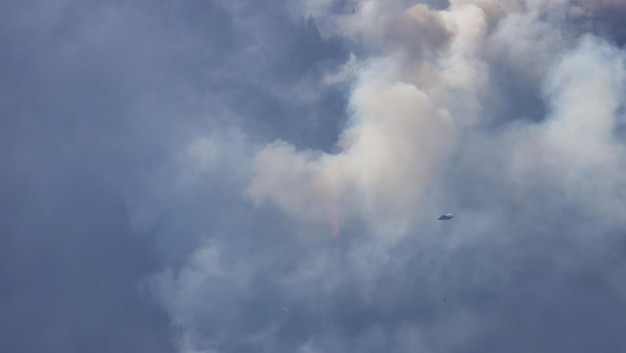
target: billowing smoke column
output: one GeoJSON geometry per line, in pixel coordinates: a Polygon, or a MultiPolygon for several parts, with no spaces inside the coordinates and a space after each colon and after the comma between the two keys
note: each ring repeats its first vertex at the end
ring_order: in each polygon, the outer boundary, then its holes
{"type": "MultiPolygon", "coordinates": [[[[618,328],[626,325],[624,240],[626,171],[623,135],[626,72],[624,68],[625,53],[617,44],[624,38],[615,22],[602,22],[606,12],[623,13],[626,4],[622,1],[452,0],[447,6],[398,0],[347,2],[303,0],[301,12],[312,13],[323,37],[337,36],[348,41],[353,55],[341,66],[326,68],[314,86],[321,90],[336,85],[347,85],[346,122],[333,151],[306,150],[280,139],[268,144],[243,143],[253,154],[240,194],[250,205],[225,210],[234,218],[217,228],[178,270],[170,269],[150,281],[154,293],[180,328],[180,352],[492,352],[615,351],[626,348],[626,342],[618,328]],[[443,209],[459,215],[454,222],[437,222],[443,209]],[[327,238],[329,218],[335,237],[339,232],[337,221],[342,224],[342,237],[336,241],[327,238]],[[275,226],[253,226],[269,219],[275,226]]],[[[230,142],[215,138],[227,151],[230,142]]]]}
{"type": "MultiPolygon", "coordinates": [[[[327,26],[355,40],[368,54],[349,67],[354,78],[349,107],[350,122],[339,138],[339,154],[319,154],[297,151],[281,141],[267,146],[256,157],[256,174],[249,189],[249,195],[255,202],[270,199],[286,211],[305,218],[314,215],[327,219],[328,203],[341,202],[350,210],[377,223],[392,219],[407,222],[436,211],[443,196],[449,176],[463,171],[457,164],[468,158],[477,158],[475,168],[486,168],[497,163],[499,167],[491,177],[507,182],[525,172],[543,178],[559,191],[575,194],[581,191],[573,178],[584,184],[593,182],[588,175],[577,177],[580,173],[610,169],[600,175],[610,178],[621,173],[621,143],[613,137],[623,94],[622,53],[600,38],[578,32],[576,27],[566,21],[566,13],[592,5],[580,4],[575,7],[565,2],[528,2],[452,1],[448,9],[435,11],[423,3],[410,6],[394,2],[365,1],[359,4],[359,13],[338,16],[327,26]],[[529,97],[508,97],[504,85],[525,85],[536,98],[531,103],[544,104],[543,115],[523,116],[517,109],[517,99],[529,101],[529,97]],[[505,73],[497,71],[509,71],[510,79],[522,82],[501,82],[505,73]],[[572,175],[564,179],[564,172],[572,175]]],[[[613,197],[622,185],[614,179],[604,195],[588,206],[593,210],[621,209],[621,203],[613,197]]],[[[312,8],[324,7],[314,1],[312,8]]]]}

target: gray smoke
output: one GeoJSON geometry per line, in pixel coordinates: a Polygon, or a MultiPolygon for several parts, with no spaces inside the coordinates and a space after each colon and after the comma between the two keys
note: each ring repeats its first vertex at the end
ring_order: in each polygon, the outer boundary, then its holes
{"type": "Polygon", "coordinates": [[[626,87],[623,1],[489,0],[420,1],[209,1],[100,3],[65,0],[0,5],[1,62],[6,78],[2,84],[0,143],[3,160],[0,228],[3,331],[0,347],[4,351],[225,352],[556,352],[621,351],[626,345],[621,329],[626,323],[625,249],[624,106],[626,87]],[[437,216],[454,211],[456,218],[442,223],[437,216]]]}

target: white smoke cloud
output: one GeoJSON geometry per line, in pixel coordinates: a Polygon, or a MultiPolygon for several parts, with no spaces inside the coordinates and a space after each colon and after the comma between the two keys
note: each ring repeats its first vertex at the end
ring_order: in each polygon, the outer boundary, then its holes
{"type": "MultiPolygon", "coordinates": [[[[238,219],[223,221],[226,226],[213,228],[231,248],[223,251],[200,246],[178,271],[171,270],[156,280],[155,290],[168,313],[183,326],[182,352],[234,351],[255,348],[259,351],[337,352],[341,351],[456,352],[467,346],[478,352],[485,343],[499,349],[513,343],[502,341],[500,326],[513,335],[510,321],[523,320],[531,337],[538,334],[516,303],[531,292],[528,315],[537,317],[553,299],[547,296],[566,294],[583,266],[597,263],[620,236],[614,231],[624,227],[624,146],[616,131],[622,116],[626,80],[623,50],[603,38],[587,34],[564,16],[572,7],[567,1],[519,1],[457,0],[441,11],[411,1],[359,1],[353,13],[332,14],[334,1],[305,1],[303,8],[319,17],[323,33],[350,39],[356,48],[346,64],[319,77],[319,88],[350,82],[346,125],[337,140],[335,152],[300,148],[280,138],[268,144],[247,142],[250,146],[235,145],[238,157],[254,149],[250,170],[237,175],[248,182],[240,193],[254,204],[252,210],[236,212],[243,217],[275,207],[288,230],[280,228],[281,235],[257,234],[256,230],[236,228],[238,219]],[[507,74],[510,81],[538,88],[533,97],[545,104],[545,115],[534,121],[521,118],[513,91],[499,85],[507,74]],[[280,298],[268,300],[262,327],[248,328],[248,311],[231,306],[244,305],[261,288],[280,298]],[[261,248],[236,251],[241,242],[272,241],[270,255],[261,248]],[[343,233],[329,246],[330,220],[337,215],[343,233]],[[438,213],[452,210],[459,216],[449,223],[436,223],[438,213]],[[527,279],[533,276],[552,283],[544,293],[535,293],[538,285],[527,279]],[[293,305],[287,315],[281,311],[285,301],[293,305]]],[[[230,141],[213,137],[191,143],[184,161],[196,167],[194,180],[226,163],[219,155],[229,153],[230,141]]],[[[623,300],[624,289],[614,283],[617,270],[605,273],[623,300]]],[[[294,90],[289,94],[307,96],[311,92],[294,90]]]]}
{"type": "MultiPolygon", "coordinates": [[[[456,145],[457,125],[470,126],[480,121],[481,108],[475,94],[483,88],[488,75],[485,65],[477,55],[486,32],[484,15],[477,6],[466,5],[446,11],[431,11],[424,5],[416,5],[396,15],[407,16],[406,21],[432,27],[433,18],[439,19],[435,26],[448,27],[455,35],[447,50],[442,50],[439,59],[423,64],[421,58],[406,56],[393,50],[389,55],[378,58],[367,58],[368,62],[360,66],[350,98],[351,121],[338,142],[339,154],[323,154],[312,152],[299,153],[283,143],[267,146],[257,157],[257,173],[249,189],[250,197],[257,202],[269,198],[288,211],[319,218],[327,218],[325,211],[338,203],[349,202],[342,206],[376,219],[392,217],[411,218],[426,202],[425,195],[438,176],[439,171],[456,145]]],[[[370,30],[393,36],[395,29],[387,29],[384,23],[381,28],[370,30]]],[[[417,35],[421,32],[401,30],[405,33],[417,35]]],[[[392,16],[379,8],[384,18],[392,16]]],[[[370,35],[366,33],[364,38],[380,41],[370,35]]]]}
{"type": "MultiPolygon", "coordinates": [[[[448,49],[441,52],[436,61],[428,65],[430,80],[426,80],[412,70],[422,65],[421,59],[407,60],[393,52],[378,59],[368,58],[368,64],[360,66],[350,100],[351,121],[338,143],[341,153],[334,155],[311,152],[299,153],[284,143],[267,146],[257,157],[258,172],[249,190],[251,198],[258,202],[266,198],[273,200],[287,211],[317,216],[342,198],[352,198],[351,208],[360,208],[364,214],[371,215],[390,208],[395,215],[407,209],[414,213],[424,201],[423,194],[439,177],[442,166],[455,148],[462,148],[456,141],[465,133],[471,133],[475,125],[488,121],[482,106],[490,104],[484,94],[490,83],[490,69],[482,54],[485,50],[500,53],[509,64],[534,81],[551,74],[545,83],[548,103],[553,113],[542,126],[514,126],[522,130],[541,130],[542,137],[526,137],[521,140],[549,154],[561,152],[552,158],[561,161],[568,155],[578,163],[591,162],[602,165],[613,165],[616,161],[614,155],[620,154],[610,142],[616,111],[620,104],[622,77],[620,52],[593,39],[585,39],[576,50],[565,51],[569,45],[559,33],[558,25],[538,19],[537,9],[545,3],[526,3],[531,10],[520,14],[516,12],[502,19],[496,31],[488,36],[485,11],[472,2],[454,2],[446,11],[431,11],[424,5],[416,5],[406,11],[410,14],[416,7],[442,20],[454,35],[448,49]],[[583,68],[588,74],[578,74],[583,68]]],[[[489,2],[478,3],[489,8],[489,2]]],[[[373,1],[369,6],[379,6],[373,1]]]]}
{"type": "Polygon", "coordinates": [[[622,222],[623,201],[617,198],[622,187],[621,175],[624,167],[621,158],[624,152],[622,143],[614,136],[618,111],[623,104],[625,75],[624,70],[623,53],[600,40],[585,36],[575,48],[555,59],[554,67],[546,81],[546,93],[550,104],[551,116],[537,133],[538,138],[523,142],[527,144],[538,144],[541,160],[537,160],[535,152],[532,169],[545,166],[558,188],[562,188],[574,202],[581,202],[589,207],[588,211],[602,215],[617,215],[616,221],[622,222]]]}

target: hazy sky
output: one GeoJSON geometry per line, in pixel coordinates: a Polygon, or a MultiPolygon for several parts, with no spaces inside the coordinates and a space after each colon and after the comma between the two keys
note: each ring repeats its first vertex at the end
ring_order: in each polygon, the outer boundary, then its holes
{"type": "Polygon", "coordinates": [[[626,0],[389,0],[123,1],[31,0],[0,4],[0,352],[339,353],[621,352],[626,348],[626,88],[626,0]],[[456,218],[442,223],[437,216],[454,211],[456,218]]]}

